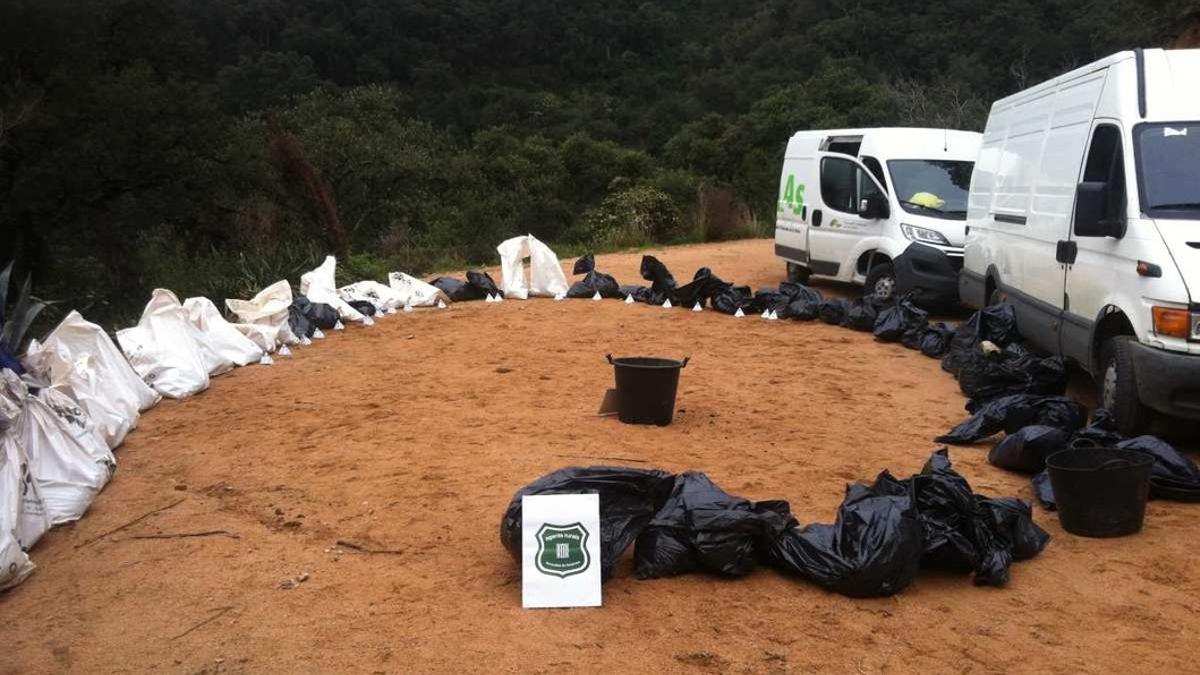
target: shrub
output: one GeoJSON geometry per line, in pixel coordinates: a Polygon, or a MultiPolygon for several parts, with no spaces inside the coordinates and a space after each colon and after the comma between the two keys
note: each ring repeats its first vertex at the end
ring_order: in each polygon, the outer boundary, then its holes
{"type": "Polygon", "coordinates": [[[584,217],[586,229],[590,232],[592,241],[599,246],[618,248],[638,246],[665,239],[676,232],[680,223],[679,212],[671,197],[658,188],[648,185],[639,185],[624,189],[606,197],[599,206],[588,211],[584,217]]]}

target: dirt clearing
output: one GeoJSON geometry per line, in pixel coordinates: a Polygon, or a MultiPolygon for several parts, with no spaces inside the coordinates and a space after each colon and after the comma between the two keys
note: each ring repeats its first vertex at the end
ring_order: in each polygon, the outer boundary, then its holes
{"type": "MultiPolygon", "coordinates": [[[[31,552],[39,568],[24,584],[0,597],[0,673],[60,672],[639,672],[1185,672],[1200,652],[1200,569],[1195,556],[1200,506],[1151,501],[1143,533],[1118,540],[1089,540],[1063,534],[1054,515],[1035,508],[1035,519],[1055,537],[1041,556],[1015,566],[1006,589],[974,588],[968,578],[925,573],[902,595],[880,600],[850,600],[765,569],[738,581],[695,576],[641,582],[631,578],[628,556],[605,588],[603,609],[521,610],[519,569],[497,540],[500,515],[516,488],[557,467],[598,463],[704,471],[725,490],[753,500],[787,498],[800,522],[831,522],[846,482],[871,480],[883,468],[903,477],[918,471],[935,446],[930,439],[962,420],[964,399],[935,361],[863,334],[815,323],[775,322],[604,301],[477,302],[386,318],[371,328],[351,327],[268,367],[248,367],[216,379],[210,390],[186,402],[166,401],[146,414],[117,453],[119,472],[80,523],[52,531],[31,552]],[[634,428],[593,414],[613,374],[603,354],[693,357],[681,380],[676,422],[669,428],[634,428]]],[[[653,250],[683,282],[702,264],[726,280],[758,286],[779,284],[783,268],[767,240],[653,250]]],[[[955,466],[982,493],[1032,498],[1027,478],[988,466],[984,447],[950,449],[955,466]]],[[[625,283],[635,282],[640,254],[599,255],[598,268],[625,283]]]]}

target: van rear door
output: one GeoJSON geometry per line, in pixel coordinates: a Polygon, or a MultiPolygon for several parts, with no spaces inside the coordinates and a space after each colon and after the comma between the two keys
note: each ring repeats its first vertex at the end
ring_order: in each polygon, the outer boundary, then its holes
{"type": "Polygon", "coordinates": [[[814,210],[809,237],[810,267],[814,273],[851,280],[855,272],[854,261],[850,259],[859,241],[865,237],[880,236],[887,214],[874,218],[866,218],[858,214],[861,200],[871,197],[880,199],[885,205],[888,201],[885,192],[868,169],[856,159],[840,153],[820,152],[817,156],[821,182],[817,197],[821,210],[814,210]]]}
{"type": "Polygon", "coordinates": [[[806,156],[790,156],[785,159],[779,188],[775,242],[776,255],[791,261],[805,265],[809,265],[809,227],[811,206],[808,201],[816,190],[815,158],[810,154],[806,156]]]}

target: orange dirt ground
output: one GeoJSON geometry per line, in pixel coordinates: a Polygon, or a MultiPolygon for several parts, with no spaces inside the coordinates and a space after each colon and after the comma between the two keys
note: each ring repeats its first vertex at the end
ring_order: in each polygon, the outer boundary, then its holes
{"type": "MultiPolygon", "coordinates": [[[[974,588],[967,578],[926,573],[902,595],[855,601],[765,569],[737,581],[697,575],[643,582],[632,579],[628,555],[605,588],[603,609],[522,610],[518,567],[497,540],[500,515],[517,487],[562,466],[628,462],[675,471],[703,469],[724,489],[751,499],[787,498],[800,522],[831,521],[847,482],[869,480],[885,467],[904,477],[918,470],[934,447],[931,439],[963,418],[963,397],[934,360],[841,328],[608,302],[534,300],[493,305],[480,302],[386,318],[373,328],[351,327],[268,367],[248,367],[216,379],[208,391],[188,401],[166,401],[146,414],[118,452],[119,472],[79,524],[50,532],[31,553],[39,568],[24,584],[0,597],[0,673],[73,672],[701,672],[1194,672],[1200,648],[1200,573],[1195,554],[1200,506],[1151,501],[1144,532],[1121,540],[1090,540],[1063,534],[1054,515],[1037,509],[1034,517],[1055,537],[1040,558],[1015,565],[1008,588],[974,588]],[[612,376],[606,353],[693,357],[682,378],[675,425],[667,428],[628,427],[594,413],[612,376]],[[132,539],[134,535],[214,530],[237,534],[177,539],[132,539]],[[338,541],[393,553],[363,553],[338,541]],[[140,515],[170,506],[114,533],[140,515]],[[308,578],[285,590],[281,580],[308,578]]],[[[684,281],[702,264],[726,279],[758,286],[779,284],[783,268],[766,240],[652,250],[684,281]]],[[[1027,478],[990,467],[984,447],[951,449],[953,462],[979,492],[1032,498],[1027,478]]],[[[598,268],[634,283],[640,254],[600,255],[598,268]]]]}

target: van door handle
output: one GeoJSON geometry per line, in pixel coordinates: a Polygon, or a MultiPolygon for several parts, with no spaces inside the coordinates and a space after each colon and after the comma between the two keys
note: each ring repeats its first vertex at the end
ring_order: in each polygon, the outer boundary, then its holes
{"type": "Polygon", "coordinates": [[[812,227],[820,227],[822,222],[822,211],[819,209],[814,209],[812,216],[812,227]]]}
{"type": "Polygon", "coordinates": [[[1057,242],[1056,253],[1056,258],[1057,262],[1070,265],[1075,263],[1078,251],[1077,242],[1061,240],[1057,242]]]}

